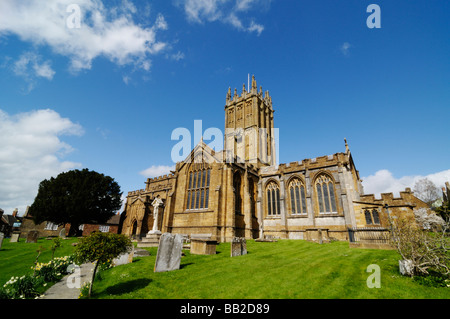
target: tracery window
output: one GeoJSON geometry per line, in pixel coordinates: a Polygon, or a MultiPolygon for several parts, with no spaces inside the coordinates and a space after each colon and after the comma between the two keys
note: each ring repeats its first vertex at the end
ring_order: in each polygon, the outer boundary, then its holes
{"type": "Polygon", "coordinates": [[[365,213],[366,224],[369,225],[376,224],[374,225],[379,225],[380,223],[379,214],[377,209],[373,209],[372,212],[370,210],[366,209],[364,215],[365,213]]]}
{"type": "Polygon", "coordinates": [[[288,189],[289,187],[289,191],[291,206],[291,213],[294,214],[307,214],[306,201],[306,193],[305,186],[301,180],[297,178],[294,178],[289,184],[288,189]]]}
{"type": "Polygon", "coordinates": [[[280,209],[280,190],[278,184],[274,182],[270,182],[268,186],[266,188],[267,201],[268,213],[269,216],[276,216],[281,214],[280,209]]]}
{"type": "Polygon", "coordinates": [[[334,184],[332,180],[328,175],[322,174],[316,180],[315,184],[316,190],[316,194],[319,207],[319,213],[337,213],[335,193],[334,188],[334,184]]]}
{"type": "Polygon", "coordinates": [[[191,210],[200,209],[204,209],[208,208],[209,196],[210,174],[211,169],[207,168],[203,168],[190,172],[189,177],[187,193],[186,209],[191,210]]]}

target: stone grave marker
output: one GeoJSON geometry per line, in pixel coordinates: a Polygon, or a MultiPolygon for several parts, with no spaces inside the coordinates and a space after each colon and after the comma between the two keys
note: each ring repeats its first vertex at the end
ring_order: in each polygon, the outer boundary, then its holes
{"type": "Polygon", "coordinates": [[[0,251],[1,249],[4,237],[4,235],[1,231],[0,234],[0,251]]]}
{"type": "Polygon", "coordinates": [[[116,266],[124,265],[130,263],[132,263],[134,255],[134,245],[133,247],[130,251],[123,253],[113,260],[113,265],[116,266]]]}
{"type": "Polygon", "coordinates": [[[178,270],[180,267],[182,253],[183,241],[183,236],[178,234],[174,235],[169,233],[162,234],[158,248],[155,265],[154,268],[154,272],[165,272],[169,271],[178,270]]]}
{"type": "Polygon", "coordinates": [[[66,237],[66,229],[64,228],[62,228],[59,233],[59,237],[63,239],[67,238],[66,237]]]}
{"type": "Polygon", "coordinates": [[[15,243],[19,242],[20,233],[18,232],[13,232],[13,234],[11,236],[10,243],[15,243]]]}
{"type": "Polygon", "coordinates": [[[247,253],[246,240],[245,238],[234,237],[231,243],[231,257],[239,256],[248,254],[247,253]]]}
{"type": "Polygon", "coordinates": [[[29,231],[27,236],[26,243],[37,243],[38,236],[39,232],[37,231],[29,231]]]}

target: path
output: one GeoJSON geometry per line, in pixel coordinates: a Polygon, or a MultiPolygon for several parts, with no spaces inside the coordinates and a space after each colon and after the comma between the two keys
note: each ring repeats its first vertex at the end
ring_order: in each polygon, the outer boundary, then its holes
{"type": "MultiPolygon", "coordinates": [[[[38,299],[78,299],[80,293],[80,289],[76,288],[70,288],[69,286],[71,282],[70,281],[68,286],[68,280],[69,276],[74,276],[70,274],[67,275],[60,281],[48,289],[44,294],[44,296],[38,299]]],[[[90,281],[92,276],[92,272],[95,265],[92,263],[87,263],[80,266],[81,273],[80,280],[81,283],[80,286],[83,286],[84,283],[90,281]]]]}
{"type": "MultiPolygon", "coordinates": [[[[40,299],[78,299],[80,293],[80,289],[76,288],[70,288],[71,281],[69,277],[74,275],[68,274],[60,281],[48,289],[40,299]],[[69,278],[69,285],[67,284],[69,278]]],[[[80,282],[80,287],[86,282],[90,282],[94,268],[95,264],[93,263],[87,263],[80,266],[81,271],[80,282]]],[[[148,251],[143,249],[135,248],[134,253],[134,257],[141,257],[149,255],[148,251]]]]}

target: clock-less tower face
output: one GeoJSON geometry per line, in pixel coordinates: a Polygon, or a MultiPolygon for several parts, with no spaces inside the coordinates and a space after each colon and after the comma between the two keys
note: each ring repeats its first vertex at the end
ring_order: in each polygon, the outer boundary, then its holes
{"type": "Polygon", "coordinates": [[[244,84],[240,97],[234,90],[234,96],[231,95],[231,88],[228,90],[225,108],[225,130],[224,143],[227,153],[226,162],[233,162],[253,164],[258,167],[271,165],[275,165],[275,145],[272,100],[267,90],[263,96],[262,88],[258,91],[255,79],[253,76],[251,88],[247,91],[244,84]]]}

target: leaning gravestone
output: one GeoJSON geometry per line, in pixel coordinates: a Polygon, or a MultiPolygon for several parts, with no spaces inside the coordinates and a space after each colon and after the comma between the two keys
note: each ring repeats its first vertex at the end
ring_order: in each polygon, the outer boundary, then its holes
{"type": "Polygon", "coordinates": [[[154,270],[154,272],[165,272],[174,270],[178,270],[180,267],[182,251],[183,243],[183,236],[178,234],[174,235],[169,233],[165,233],[161,236],[158,248],[154,270]]]}
{"type": "Polygon", "coordinates": [[[66,237],[66,229],[64,228],[63,227],[60,231],[59,236],[60,238],[65,239],[66,237]]]}
{"type": "Polygon", "coordinates": [[[1,251],[2,243],[4,238],[4,234],[0,232],[0,249],[1,251]]]}
{"type": "Polygon", "coordinates": [[[10,243],[15,243],[19,242],[20,233],[16,232],[14,232],[11,236],[10,243]]]}
{"type": "Polygon", "coordinates": [[[247,253],[246,240],[245,238],[234,237],[232,240],[231,245],[231,257],[239,256],[248,254],[247,253]]]}
{"type": "Polygon", "coordinates": [[[26,243],[37,243],[38,235],[38,231],[30,231],[27,236],[26,243]]]}

